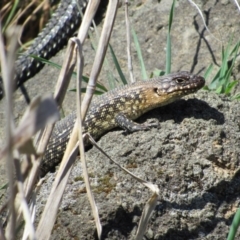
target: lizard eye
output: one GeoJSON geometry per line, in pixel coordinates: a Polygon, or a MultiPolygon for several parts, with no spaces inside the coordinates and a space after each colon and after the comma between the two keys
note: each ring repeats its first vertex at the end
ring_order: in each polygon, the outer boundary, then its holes
{"type": "Polygon", "coordinates": [[[176,81],[177,83],[181,83],[185,82],[185,79],[181,78],[177,78],[176,81]]]}

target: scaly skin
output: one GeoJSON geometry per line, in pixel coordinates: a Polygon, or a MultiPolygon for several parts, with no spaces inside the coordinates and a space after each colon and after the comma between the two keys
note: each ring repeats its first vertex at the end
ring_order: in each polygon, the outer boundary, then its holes
{"type": "MultiPolygon", "coordinates": [[[[79,10],[84,11],[86,4],[89,0],[61,0],[60,4],[45,27],[38,35],[34,42],[28,50],[17,59],[15,66],[15,73],[16,71],[15,79],[16,89],[26,81],[37,73],[43,68],[44,64],[30,56],[34,55],[42,58],[49,59],[53,56],[66,45],[68,40],[79,27],[81,20],[81,15],[79,10]],[[77,8],[79,3],[79,9],[77,8]]],[[[3,89],[3,82],[0,76],[0,100],[4,97],[3,89]]]]}
{"type": "MultiPolygon", "coordinates": [[[[118,126],[119,126],[131,132],[146,129],[150,127],[149,125],[133,123],[133,121],[146,112],[155,108],[166,105],[188,94],[195,92],[204,86],[205,82],[204,78],[192,74],[187,72],[180,72],[146,81],[140,81],[125,86],[109,92],[95,99],[92,103],[86,117],[84,124],[84,132],[89,132],[94,139],[98,138],[108,131],[118,126]]],[[[51,137],[42,163],[40,176],[44,176],[48,171],[59,163],[62,158],[76,119],[76,113],[72,113],[65,118],[58,122],[56,124],[51,137]]]]}

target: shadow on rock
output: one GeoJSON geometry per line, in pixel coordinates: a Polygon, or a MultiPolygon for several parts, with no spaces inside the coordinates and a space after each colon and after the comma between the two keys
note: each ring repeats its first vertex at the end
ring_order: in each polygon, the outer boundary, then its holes
{"type": "Polygon", "coordinates": [[[224,114],[216,109],[216,108],[211,107],[208,103],[202,100],[196,99],[190,99],[186,100],[182,99],[181,100],[174,102],[170,104],[151,111],[140,118],[139,117],[140,121],[144,121],[148,118],[155,118],[159,119],[159,121],[163,122],[169,120],[173,120],[177,123],[181,123],[185,118],[189,118],[202,119],[207,121],[212,119],[216,121],[216,124],[220,125],[224,123],[225,119],[224,118],[224,114]]]}

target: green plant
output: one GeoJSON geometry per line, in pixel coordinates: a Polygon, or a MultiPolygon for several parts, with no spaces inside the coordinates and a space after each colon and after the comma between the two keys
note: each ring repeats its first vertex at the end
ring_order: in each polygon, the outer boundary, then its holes
{"type": "MultiPolygon", "coordinates": [[[[62,66],[51,61],[34,55],[30,55],[31,57],[40,61],[43,63],[50,65],[52,67],[56,68],[60,70],[62,66]]],[[[95,91],[95,94],[99,95],[103,94],[103,93],[108,91],[106,87],[103,85],[98,83],[96,84],[97,88],[95,91]]],[[[88,83],[89,79],[88,77],[84,76],[82,76],[82,78],[83,82],[88,83]]],[[[85,93],[86,89],[87,88],[83,88],[82,87],[81,92],[85,93]]],[[[76,73],[74,71],[73,76],[76,77],[76,73]]],[[[76,91],[76,89],[70,89],[70,91],[76,91]]]]}
{"type": "MultiPolygon", "coordinates": [[[[166,66],[165,71],[159,69],[155,69],[150,75],[150,79],[151,78],[155,76],[162,76],[171,72],[171,60],[172,62],[171,55],[171,34],[170,36],[173,19],[175,6],[175,0],[173,0],[171,8],[169,15],[168,33],[167,35],[166,54],[166,66]]],[[[139,44],[137,36],[134,30],[132,32],[134,40],[135,45],[140,63],[143,79],[147,79],[148,78],[147,73],[145,67],[144,61],[141,53],[141,49],[139,44]]]]}
{"type": "MultiPolygon", "coordinates": [[[[209,85],[205,86],[204,88],[205,90],[214,91],[217,93],[222,94],[230,95],[234,88],[238,82],[237,80],[233,81],[231,80],[231,76],[234,64],[235,64],[236,58],[239,51],[240,44],[240,40],[232,49],[231,51],[230,47],[232,42],[232,37],[231,37],[226,48],[222,47],[222,62],[220,67],[216,74],[213,78],[209,85]]],[[[204,75],[205,79],[207,79],[211,73],[213,69],[213,65],[211,64],[207,69],[204,75]]],[[[236,98],[240,99],[240,98],[239,94],[236,95],[231,98],[237,99],[236,98]]]]}
{"type": "Polygon", "coordinates": [[[142,77],[144,80],[148,79],[148,75],[146,70],[143,58],[140,45],[138,39],[137,35],[134,29],[132,27],[132,32],[135,48],[137,52],[137,54],[140,64],[141,71],[142,73],[142,77]]]}
{"type": "Polygon", "coordinates": [[[236,233],[240,223],[240,209],[238,208],[233,220],[232,225],[231,225],[227,240],[234,240],[235,238],[236,233]]]}
{"type": "Polygon", "coordinates": [[[165,74],[169,74],[171,71],[171,35],[170,35],[173,19],[174,12],[175,6],[175,0],[173,0],[173,1],[170,12],[169,17],[168,31],[167,38],[167,42],[166,59],[166,69],[165,74]]]}

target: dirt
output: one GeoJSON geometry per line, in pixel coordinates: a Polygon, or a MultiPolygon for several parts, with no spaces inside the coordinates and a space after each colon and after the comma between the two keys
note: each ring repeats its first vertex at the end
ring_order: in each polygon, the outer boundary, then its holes
{"type": "MultiPolygon", "coordinates": [[[[112,131],[101,138],[98,143],[111,157],[140,177],[146,180],[158,185],[161,193],[155,210],[152,216],[144,239],[226,239],[233,217],[239,205],[240,178],[239,174],[240,158],[240,101],[231,101],[228,97],[201,90],[197,93],[165,107],[154,110],[140,118],[138,122],[149,121],[156,118],[159,122],[159,127],[147,131],[127,134],[120,130],[112,131]]],[[[221,1],[195,1],[203,11],[210,32],[204,30],[204,25],[195,8],[186,1],[177,1],[171,34],[172,40],[172,72],[183,70],[191,71],[203,75],[210,64],[215,63],[214,73],[221,62],[221,50],[222,44],[226,46],[232,33],[234,33],[233,44],[237,41],[240,30],[239,15],[235,5],[230,1],[221,1]]],[[[87,154],[87,160],[93,188],[103,227],[103,239],[133,239],[135,234],[144,205],[152,193],[120,170],[93,147],[87,154]]],[[[146,66],[149,75],[156,68],[165,70],[165,53],[169,13],[172,1],[131,1],[130,11],[131,21],[138,36],[146,66]]],[[[71,174],[53,231],[51,239],[96,239],[96,231],[93,218],[81,178],[81,162],[77,161],[71,174]]],[[[112,46],[127,77],[127,70],[126,43],[124,15],[124,10],[122,6],[119,10],[111,40],[112,46]]],[[[52,91],[59,72],[51,67],[47,66],[33,79],[28,81],[25,85],[31,97],[52,91]]],[[[49,173],[46,181],[43,185],[38,196],[38,213],[41,212],[50,190],[55,173],[49,173]]],[[[88,39],[84,48],[85,60],[85,74],[88,75],[92,64],[94,52],[88,39]]],[[[17,91],[16,96],[16,120],[21,116],[25,105],[23,96],[17,91]]],[[[72,111],[75,106],[74,92],[69,92],[63,107],[66,114],[72,111]]],[[[141,72],[136,52],[132,43],[134,72],[137,78],[141,78],[141,72]]],[[[238,62],[234,68],[234,80],[239,78],[239,67],[238,62]]],[[[99,80],[106,84],[107,69],[100,75],[99,80]]],[[[60,52],[52,61],[60,63],[64,53],[60,52]]],[[[5,103],[1,102],[0,108],[2,112],[5,103]]],[[[212,79],[214,72],[207,81],[212,79]]],[[[97,27],[101,30],[101,23],[97,27]]],[[[1,173],[5,172],[1,166],[1,173]]],[[[72,83],[71,89],[76,85],[72,83]]],[[[238,232],[236,239],[240,237],[238,232]]]]}

